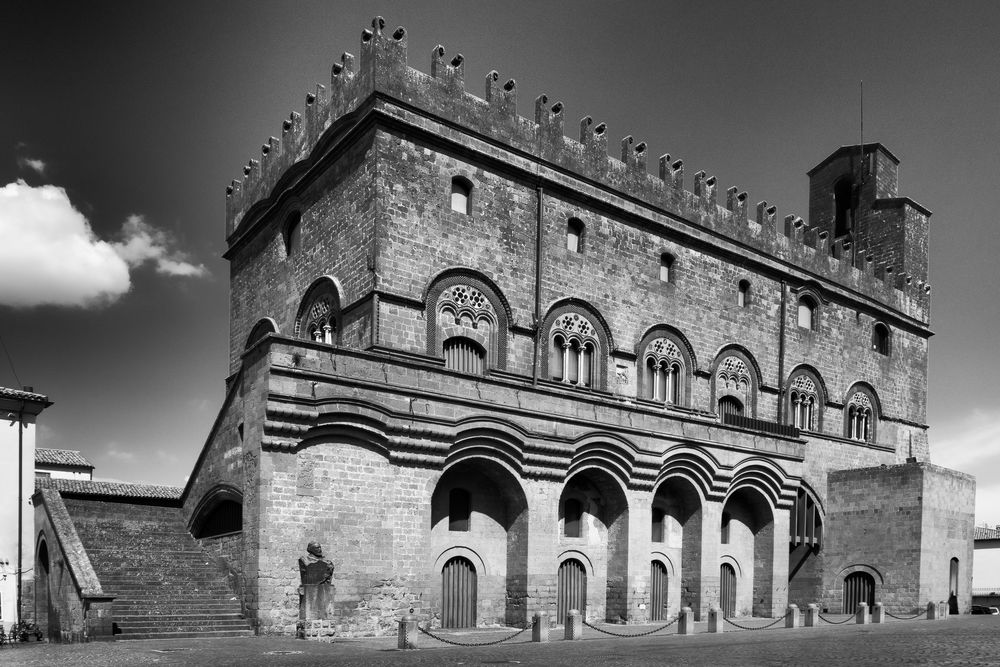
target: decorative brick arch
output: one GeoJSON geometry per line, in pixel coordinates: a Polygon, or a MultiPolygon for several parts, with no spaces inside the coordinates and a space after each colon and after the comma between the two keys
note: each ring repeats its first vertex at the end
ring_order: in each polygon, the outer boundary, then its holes
{"type": "Polygon", "coordinates": [[[321,276],[312,283],[305,293],[298,309],[295,320],[294,337],[301,338],[314,339],[315,332],[307,330],[314,326],[322,328],[327,323],[332,329],[332,343],[336,345],[341,329],[341,296],[343,292],[337,280],[330,276],[321,276]]]}
{"type": "Polygon", "coordinates": [[[427,355],[442,358],[445,340],[453,335],[465,337],[478,343],[487,351],[487,367],[504,371],[507,366],[509,329],[512,318],[509,304],[495,283],[479,272],[465,268],[454,268],[439,274],[429,284],[424,297],[427,326],[427,355]],[[464,316],[474,323],[472,328],[459,325],[455,320],[464,316]],[[478,330],[477,322],[489,322],[489,334],[478,330]],[[447,322],[448,316],[453,316],[453,321],[447,322]]]}
{"type": "Polygon", "coordinates": [[[676,405],[690,406],[692,378],[697,369],[697,360],[694,350],[687,338],[677,329],[663,323],[650,328],[640,340],[636,349],[637,397],[641,399],[651,398],[653,381],[646,361],[651,358],[660,363],[671,364],[676,361],[680,361],[679,385],[677,390],[678,398],[676,405]]]}
{"type": "Polygon", "coordinates": [[[574,298],[560,300],[551,306],[542,321],[539,336],[541,375],[546,378],[551,378],[551,346],[557,323],[564,316],[578,316],[588,324],[590,329],[585,336],[596,342],[597,349],[594,362],[595,377],[590,387],[597,390],[606,390],[610,354],[615,347],[607,323],[597,310],[585,301],[574,298]]]}
{"type": "Polygon", "coordinates": [[[757,413],[757,405],[762,377],[761,370],[754,356],[743,346],[736,344],[730,344],[719,350],[711,367],[711,409],[717,412],[719,399],[726,396],[733,396],[742,402],[747,416],[755,417],[757,413]],[[746,388],[742,389],[742,383],[746,383],[746,388]]]}

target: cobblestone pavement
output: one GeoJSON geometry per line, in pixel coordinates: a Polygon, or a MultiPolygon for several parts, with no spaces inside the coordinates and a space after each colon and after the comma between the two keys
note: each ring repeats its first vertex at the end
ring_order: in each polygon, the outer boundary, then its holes
{"type": "MultiPolygon", "coordinates": [[[[68,645],[32,644],[0,647],[0,665],[29,666],[70,665],[74,666],[199,665],[218,667],[233,665],[443,665],[502,665],[507,664],[579,667],[625,665],[1000,665],[1000,616],[962,616],[940,621],[900,621],[879,625],[825,625],[815,628],[732,631],[729,626],[722,635],[704,633],[704,624],[697,624],[698,635],[678,636],[673,629],[641,638],[615,639],[585,627],[583,641],[565,642],[555,632],[549,644],[530,644],[530,633],[521,634],[513,643],[478,648],[450,646],[423,635],[419,636],[420,650],[396,651],[394,638],[339,640],[331,644],[280,638],[133,641],[68,645]]],[[[503,637],[510,632],[479,630],[465,633],[451,632],[447,638],[461,642],[487,641],[503,637]]],[[[638,633],[653,626],[605,626],[618,632],[638,633]]]]}

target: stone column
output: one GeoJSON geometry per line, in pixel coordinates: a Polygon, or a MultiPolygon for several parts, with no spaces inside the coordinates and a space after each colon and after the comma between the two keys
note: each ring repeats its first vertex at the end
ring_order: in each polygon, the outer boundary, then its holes
{"type": "Polygon", "coordinates": [[[627,621],[641,623],[649,620],[649,587],[651,543],[651,515],[652,495],[650,491],[629,491],[627,495],[629,506],[628,537],[628,565],[627,588],[627,621]]]}
{"type": "MultiPolygon", "coordinates": [[[[547,480],[525,480],[524,484],[528,505],[528,544],[526,588],[528,597],[526,613],[529,617],[538,611],[555,615],[557,596],[557,548],[559,535],[558,512],[559,497],[562,490],[562,482],[547,480]]],[[[566,619],[556,619],[556,623],[563,623],[566,619]]]]}
{"type": "Polygon", "coordinates": [[[699,560],[700,572],[682,572],[682,581],[697,587],[695,593],[686,604],[682,598],[682,605],[692,606],[697,620],[707,617],[708,610],[719,602],[720,570],[719,554],[722,511],[722,503],[717,501],[707,501],[701,508],[700,558],[699,560]]]}
{"type": "Polygon", "coordinates": [[[784,615],[788,605],[788,573],[789,569],[788,542],[790,515],[789,508],[774,509],[774,519],[772,536],[773,542],[770,593],[771,597],[770,606],[770,616],[775,619],[784,615]]]}

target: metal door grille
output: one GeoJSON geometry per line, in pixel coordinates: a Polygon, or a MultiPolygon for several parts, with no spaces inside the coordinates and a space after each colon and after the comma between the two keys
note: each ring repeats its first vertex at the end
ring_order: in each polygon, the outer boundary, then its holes
{"type": "Polygon", "coordinates": [[[650,620],[653,621],[665,620],[667,616],[668,594],[668,575],[665,566],[658,561],[652,561],[651,565],[650,588],[650,620]]]}
{"type": "Polygon", "coordinates": [[[560,623],[565,622],[567,613],[573,608],[584,612],[586,604],[586,570],[580,561],[573,559],[568,559],[561,564],[558,571],[557,610],[557,618],[560,623]]]}
{"type": "Polygon", "coordinates": [[[477,579],[475,568],[470,561],[462,557],[455,557],[447,561],[442,571],[442,628],[455,628],[474,627],[476,623],[477,579]]]}
{"type": "Polygon", "coordinates": [[[729,563],[722,563],[720,570],[720,609],[722,610],[724,617],[731,617],[735,616],[736,608],[736,576],[734,568],[729,563]]]}
{"type": "Polygon", "coordinates": [[[870,574],[863,572],[855,572],[844,578],[844,600],[843,613],[855,613],[860,602],[866,602],[869,608],[874,607],[874,592],[875,584],[874,579],[870,574]]]}

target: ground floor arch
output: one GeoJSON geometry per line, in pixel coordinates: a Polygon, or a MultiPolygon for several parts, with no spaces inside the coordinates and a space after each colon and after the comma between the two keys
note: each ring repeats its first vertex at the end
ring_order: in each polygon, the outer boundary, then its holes
{"type": "Polygon", "coordinates": [[[526,597],[528,549],[528,503],[520,480],[500,462],[482,457],[468,457],[450,465],[436,481],[431,496],[430,539],[435,560],[433,576],[443,578],[440,589],[435,588],[431,603],[439,609],[442,624],[449,623],[446,627],[467,627],[466,623],[520,625],[527,621],[527,612],[521,601],[526,597]],[[441,556],[447,556],[445,565],[440,564],[441,556]]]}

